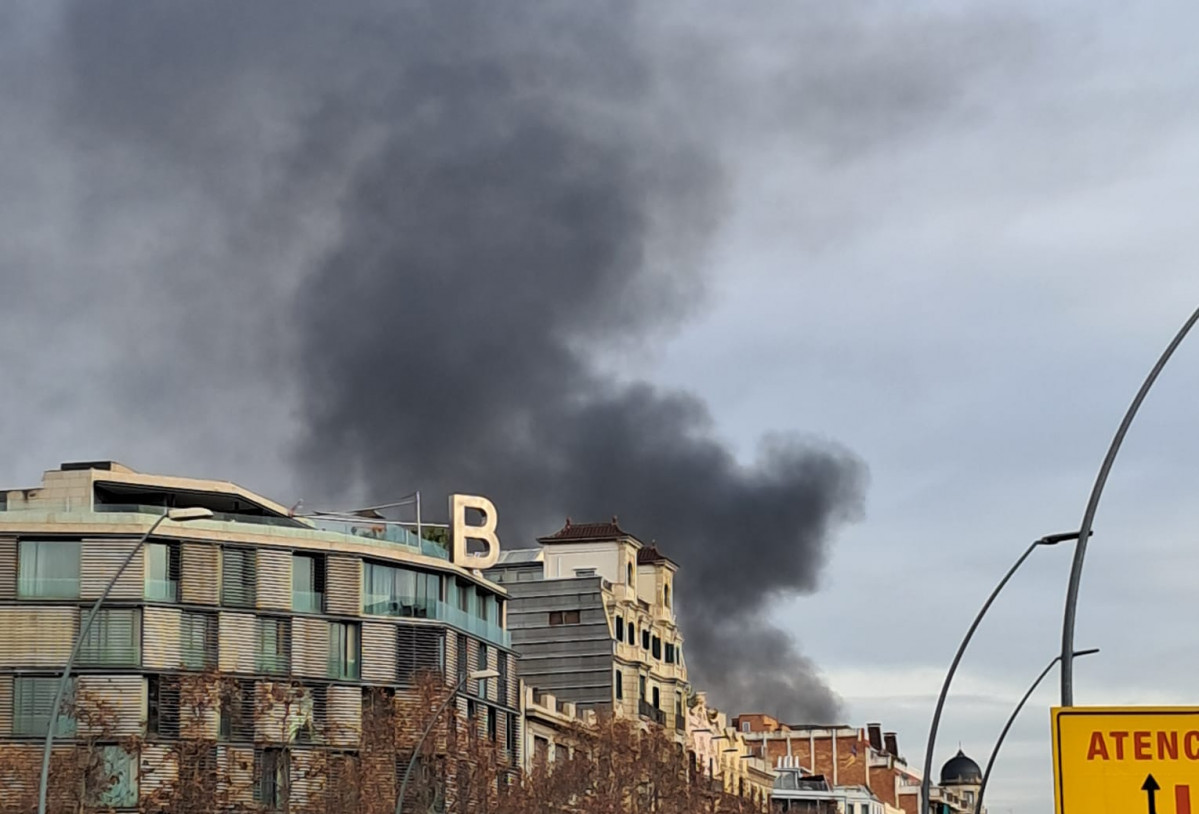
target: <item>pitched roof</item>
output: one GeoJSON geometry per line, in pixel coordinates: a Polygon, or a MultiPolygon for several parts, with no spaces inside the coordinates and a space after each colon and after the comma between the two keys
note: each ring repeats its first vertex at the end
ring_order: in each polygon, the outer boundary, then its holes
{"type": "Polygon", "coordinates": [[[541,543],[582,542],[589,541],[609,541],[624,538],[630,538],[640,543],[635,536],[625,531],[619,526],[617,517],[613,516],[610,522],[574,524],[568,516],[563,527],[557,533],[537,539],[541,543]]]}
{"type": "Polygon", "coordinates": [[[637,561],[638,565],[666,562],[677,565],[678,564],[660,552],[654,543],[651,544],[640,549],[637,555],[637,561]]]}

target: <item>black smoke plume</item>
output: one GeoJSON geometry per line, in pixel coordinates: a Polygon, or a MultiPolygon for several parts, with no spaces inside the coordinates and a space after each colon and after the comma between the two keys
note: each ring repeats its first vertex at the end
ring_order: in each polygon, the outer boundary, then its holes
{"type": "MultiPolygon", "coordinates": [[[[109,432],[187,440],[179,458],[190,472],[237,476],[257,486],[272,464],[263,440],[292,434],[308,497],[386,499],[420,488],[426,495],[467,490],[496,499],[506,547],[526,546],[570,515],[579,521],[620,515],[622,525],[658,545],[681,565],[678,601],[694,683],[731,711],[757,708],[793,719],[828,720],[836,714],[836,697],[770,616],[782,599],[814,590],[832,532],[861,510],[865,468],[849,452],[829,443],[765,434],[758,458],[747,464],[718,437],[705,404],[692,394],[661,389],[619,370],[619,361],[647,351],[705,304],[704,249],[728,213],[731,170],[760,172],[754,145],[810,163],[849,162],[947,111],[1009,33],[989,19],[903,16],[881,25],[877,4],[763,3],[752,11],[677,3],[438,0],[129,2],[66,0],[23,4],[21,31],[0,30],[5,78],[24,78],[0,87],[9,150],[0,156],[0,176],[23,181],[26,193],[0,201],[31,250],[43,232],[52,237],[36,256],[65,261],[33,270],[11,261],[28,311],[73,314],[46,342],[76,336],[93,403],[105,404],[109,432]],[[59,218],[47,229],[26,199],[59,218]]],[[[819,189],[797,189],[796,229],[819,202],[819,189]]],[[[0,299],[1,330],[25,330],[11,300],[0,299]]],[[[69,394],[45,411],[69,429],[69,394]]]]}

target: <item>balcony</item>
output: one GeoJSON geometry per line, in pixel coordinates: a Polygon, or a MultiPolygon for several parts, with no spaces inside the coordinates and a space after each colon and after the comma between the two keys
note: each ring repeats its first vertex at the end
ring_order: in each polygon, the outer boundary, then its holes
{"type": "Polygon", "coordinates": [[[639,701],[639,714],[644,717],[662,726],[665,726],[665,712],[655,707],[643,699],[639,701]]]}
{"type": "Polygon", "coordinates": [[[363,613],[367,615],[379,615],[406,618],[428,619],[442,621],[477,637],[506,648],[511,648],[511,634],[497,623],[483,619],[440,600],[425,598],[413,598],[366,594],[364,598],[363,613]]]}
{"type": "Polygon", "coordinates": [[[324,594],[320,592],[302,591],[293,591],[292,604],[292,611],[310,613],[321,613],[323,609],[324,594]]]}
{"type": "Polygon", "coordinates": [[[18,597],[23,598],[39,598],[74,599],[79,597],[79,577],[31,577],[21,576],[18,581],[18,597]]]}
{"type": "Polygon", "coordinates": [[[178,601],[178,582],[174,580],[169,580],[150,578],[146,578],[144,594],[146,600],[174,603],[178,601]]]}

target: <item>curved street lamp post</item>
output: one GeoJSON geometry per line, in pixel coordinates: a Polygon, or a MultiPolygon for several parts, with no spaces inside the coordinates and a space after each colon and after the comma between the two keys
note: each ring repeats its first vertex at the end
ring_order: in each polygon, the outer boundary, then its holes
{"type": "MultiPolygon", "coordinates": [[[[1001,747],[1009,731],[1028,700],[1045,677],[1061,659],[1059,655],[1054,657],[1031,684],[1012,712],[1000,733],[994,745],[985,768],[977,797],[975,808],[975,814],[982,814],[983,799],[994,763],[1001,747]]],[[[1095,648],[1073,652],[1075,658],[1098,653],[1099,649],[1095,648]]]]}
{"type": "Polygon", "coordinates": [[[45,740],[39,785],[38,814],[45,814],[47,805],[48,778],[53,742],[63,699],[70,682],[70,677],[76,658],[100,608],[121,576],[151,536],[164,521],[183,522],[214,517],[210,509],[196,507],[192,508],[171,509],[156,519],[138,541],[112,577],[81,623],[79,632],[66,662],[52,703],[45,740]]]}
{"type": "Polygon", "coordinates": [[[1103,461],[1088,501],[1080,529],[1081,539],[1075,550],[1068,586],[1063,618],[1063,629],[1061,655],[1061,707],[1073,706],[1073,671],[1074,637],[1077,602],[1087,542],[1096,510],[1112,466],[1129,428],[1148,392],[1177,348],[1199,319],[1199,309],[1196,309],[1174,337],[1146,378],[1123,418],[1103,461]]]}
{"type": "Polygon", "coordinates": [[[1010,579],[1037,547],[1054,545],[1079,538],[1079,531],[1048,535],[1032,542],[995,587],[971,624],[957,650],[947,673],[936,704],[927,742],[921,787],[921,808],[927,814],[931,814],[930,792],[932,763],[937,733],[942,712],[949,688],[963,654],[978,626],[995,599],[1010,579]]]}
{"type": "Polygon", "coordinates": [[[455,698],[467,682],[495,678],[499,676],[499,671],[488,669],[469,673],[457,682],[453,690],[449,693],[435,712],[414,747],[412,755],[406,768],[396,802],[395,814],[402,814],[403,802],[410,776],[419,755],[420,749],[426,739],[448,705],[455,698]]]}

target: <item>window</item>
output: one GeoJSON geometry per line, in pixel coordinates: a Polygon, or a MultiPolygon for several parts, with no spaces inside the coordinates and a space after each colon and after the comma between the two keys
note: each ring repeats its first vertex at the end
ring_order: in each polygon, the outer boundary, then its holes
{"type": "Polygon", "coordinates": [[[662,653],[661,640],[658,636],[652,636],[652,645],[651,650],[653,658],[661,660],[662,653]]]}
{"type": "Polygon", "coordinates": [[[625,637],[624,625],[624,621],[623,617],[618,615],[615,620],[615,637],[617,641],[623,642],[625,637]]]}
{"type": "Polygon", "coordinates": [[[565,763],[569,758],[569,751],[567,746],[557,742],[554,746],[554,761],[557,763],[565,763]]]}
{"type": "Polygon", "coordinates": [[[743,721],[741,725],[742,732],[747,733],[751,732],[751,723],[748,721],[743,721]]]}
{"type": "Polygon", "coordinates": [[[457,590],[457,606],[460,611],[470,614],[474,612],[474,606],[475,590],[473,585],[460,581],[455,582],[457,590]]]}
{"type": "Polygon", "coordinates": [[[465,634],[458,633],[457,638],[457,679],[459,684],[464,684],[466,680],[468,672],[468,661],[467,656],[468,646],[468,640],[465,634]]]}
{"type": "Polygon", "coordinates": [[[260,617],[256,620],[256,665],[260,672],[271,674],[287,674],[290,666],[290,619],[275,617],[260,617]]]}
{"type": "Polygon", "coordinates": [[[98,787],[90,790],[88,802],[93,806],[126,808],[135,806],[138,800],[137,767],[134,757],[119,746],[113,745],[100,746],[101,771],[98,778],[98,787]]]}
{"type": "Polygon", "coordinates": [[[850,803],[846,802],[846,814],[855,814],[856,807],[854,803],[850,803]]]}
{"type": "Polygon", "coordinates": [[[77,542],[23,540],[19,543],[19,568],[18,593],[19,597],[65,598],[79,598],[80,546],[77,542]]]}
{"type": "Polygon", "coordinates": [[[518,726],[516,713],[507,713],[506,740],[506,749],[510,757],[515,761],[518,756],[517,752],[518,736],[517,726],[518,726]]]}
{"type": "Polygon", "coordinates": [[[436,615],[436,607],[440,601],[441,579],[438,575],[369,562],[364,564],[363,612],[369,614],[415,618],[428,618],[436,615]]]}
{"type": "Polygon", "coordinates": [[[553,626],[580,624],[580,612],[577,610],[570,611],[557,611],[549,613],[549,624],[553,626]]]}
{"type": "Polygon", "coordinates": [[[317,613],[323,612],[326,572],[324,556],[305,554],[294,554],[292,560],[292,580],[293,584],[292,605],[294,611],[317,613]]]}
{"type": "Polygon", "coordinates": [[[652,688],[652,706],[656,709],[660,709],[660,689],[656,686],[652,688]]]}
{"type": "Polygon", "coordinates": [[[488,739],[492,742],[496,742],[498,730],[497,721],[498,716],[495,707],[487,706],[487,733],[488,739]]]}
{"type": "Polygon", "coordinates": [[[180,689],[178,677],[151,675],[147,677],[147,734],[152,737],[168,739],[180,737],[180,689]]]}
{"type": "Polygon", "coordinates": [[[269,810],[283,810],[287,806],[289,786],[289,763],[288,754],[281,748],[266,748],[256,753],[256,779],[254,799],[269,810]]]}
{"type": "MultiPolygon", "coordinates": [[[[45,737],[49,726],[54,699],[59,683],[59,677],[34,677],[16,676],[13,680],[13,713],[12,734],[18,736],[28,736],[45,737]]],[[[57,717],[56,735],[62,737],[73,736],[76,728],[74,718],[65,712],[57,717]]],[[[68,706],[74,689],[74,680],[69,683],[63,702],[64,708],[68,706]]]]}
{"type": "Polygon", "coordinates": [[[667,583],[664,587],[663,592],[664,605],[667,609],[671,607],[670,587],[667,583]]]}
{"type": "Polygon", "coordinates": [[[540,736],[534,736],[534,762],[543,766],[548,762],[549,748],[549,743],[548,739],[540,736]]]}
{"type": "Polygon", "coordinates": [[[632,563],[626,563],[626,584],[631,587],[634,585],[634,571],[632,563]]]}
{"type": "Polygon", "coordinates": [[[476,599],[476,607],[479,619],[486,621],[494,619],[498,621],[497,606],[496,597],[491,594],[484,594],[478,591],[476,599]]]}
{"type": "Polygon", "coordinates": [[[220,711],[218,737],[221,741],[244,742],[254,742],[254,732],[255,684],[252,680],[241,679],[225,683],[220,694],[220,711]]]}
{"type": "Polygon", "coordinates": [[[357,623],[333,622],[330,627],[328,676],[335,679],[358,679],[360,658],[360,632],[357,623]]]}
{"type": "Polygon", "coordinates": [[[641,634],[642,638],[642,648],[646,650],[650,650],[650,633],[648,629],[643,629],[641,634]]]}
{"type": "Polygon", "coordinates": [[[501,651],[497,651],[497,659],[496,668],[499,675],[497,678],[497,689],[496,700],[502,704],[507,704],[509,691],[509,655],[501,651]]]}
{"type": "Polygon", "coordinates": [[[645,676],[639,676],[639,689],[640,693],[639,697],[643,702],[646,698],[646,680],[645,676]]]}
{"type": "Polygon", "coordinates": [[[668,663],[674,663],[674,645],[671,643],[665,643],[665,661],[668,663]]]}
{"type": "Polygon", "coordinates": [[[615,699],[619,700],[623,698],[623,675],[621,671],[617,669],[614,676],[615,699]]]}
{"type": "Polygon", "coordinates": [[[118,609],[106,608],[97,612],[83,641],[78,657],[81,665],[126,666],[136,666],[140,664],[141,623],[140,610],[125,608],[118,609]]]}
{"type": "Polygon", "coordinates": [[[289,711],[288,734],[289,741],[305,743],[314,743],[325,722],[327,705],[327,686],[305,687],[294,697],[289,711]]]}
{"type": "Polygon", "coordinates": [[[576,578],[595,577],[597,574],[597,569],[593,567],[589,567],[587,568],[578,568],[574,569],[574,575],[576,578]]]}
{"type": "MultiPolygon", "coordinates": [[[[420,675],[440,675],[444,672],[443,639],[441,631],[431,628],[411,626],[400,626],[397,632],[397,677],[399,683],[408,686],[416,684],[420,675]]],[[[465,649],[462,649],[460,661],[460,673],[465,670],[465,649]]]]}
{"type": "Polygon", "coordinates": [[[144,594],[146,599],[155,601],[170,602],[177,602],[180,570],[180,551],[178,543],[146,543],[145,548],[144,594]]]}
{"type": "Polygon", "coordinates": [[[636,640],[636,632],[634,623],[630,621],[628,625],[628,644],[635,646],[636,640]]]}
{"type": "Polygon", "coordinates": [[[239,607],[254,607],[256,603],[256,555],[254,550],[242,548],[223,548],[222,553],[222,587],[221,600],[223,605],[239,607]]]}
{"type": "Polygon", "coordinates": [[[218,619],[216,614],[184,611],[181,615],[180,624],[180,651],[182,663],[187,669],[198,670],[216,669],[218,661],[218,619]]]}
{"type": "MultiPolygon", "coordinates": [[[[478,665],[477,670],[482,671],[488,669],[488,649],[486,645],[480,642],[478,645],[478,665]]],[[[486,699],[488,696],[488,690],[487,679],[478,679],[476,694],[480,697],[486,699]]]]}

